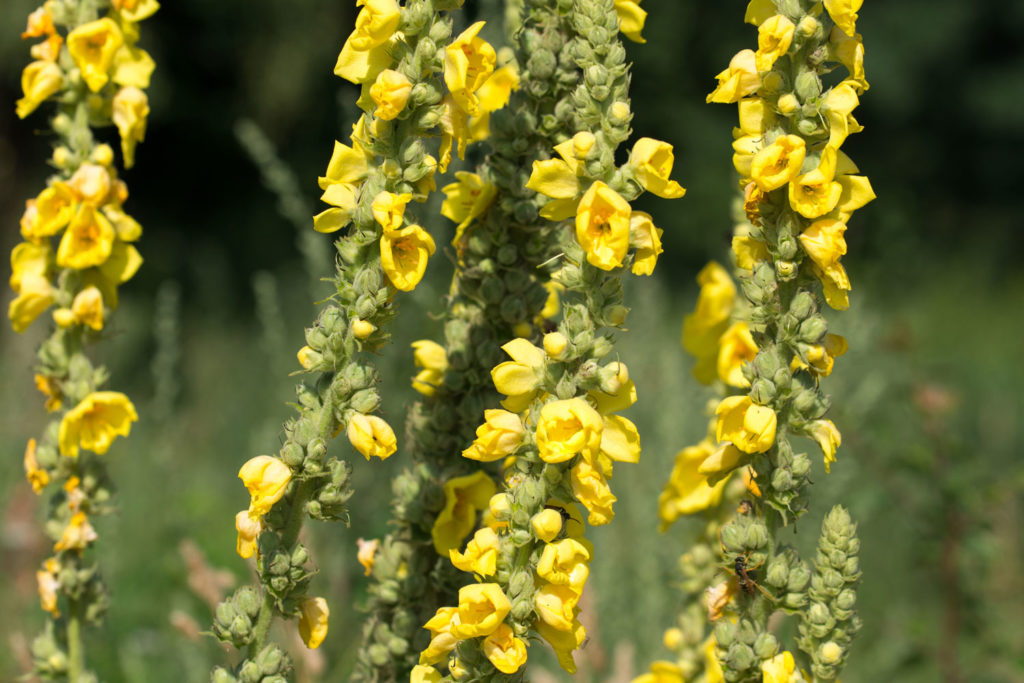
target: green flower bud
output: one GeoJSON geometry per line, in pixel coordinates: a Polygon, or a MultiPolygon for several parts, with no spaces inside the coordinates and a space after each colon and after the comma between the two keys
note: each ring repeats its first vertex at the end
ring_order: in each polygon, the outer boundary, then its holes
{"type": "Polygon", "coordinates": [[[259,666],[254,662],[250,660],[246,660],[242,666],[239,672],[240,681],[243,683],[260,683],[262,676],[262,672],[259,666]]]}
{"type": "Polygon", "coordinates": [[[762,523],[758,521],[754,521],[747,527],[744,538],[744,547],[750,549],[759,549],[765,547],[769,541],[769,534],[766,526],[762,523]]]}
{"type": "Polygon", "coordinates": [[[723,528],[721,535],[722,542],[727,551],[731,554],[737,554],[745,551],[744,536],[744,530],[734,523],[730,523],[723,528]]]}
{"type": "Polygon", "coordinates": [[[775,636],[769,633],[762,633],[756,638],[753,648],[756,655],[763,660],[772,658],[778,652],[779,644],[775,636]]]}
{"type": "Polygon", "coordinates": [[[786,587],[789,575],[789,568],[785,556],[781,555],[776,555],[770,562],[766,574],[766,582],[770,585],[779,588],[786,587]]]}
{"type": "Polygon", "coordinates": [[[758,379],[753,382],[749,396],[755,404],[764,406],[769,405],[776,399],[776,391],[775,387],[771,381],[766,379],[758,379]]]}
{"type": "Polygon", "coordinates": [[[771,484],[772,488],[778,491],[783,492],[792,490],[795,484],[792,472],[788,469],[782,468],[778,468],[773,471],[771,477],[771,484]]]}
{"type": "Polygon", "coordinates": [[[717,623],[714,630],[716,640],[719,646],[723,648],[728,648],[737,640],[737,629],[735,625],[727,621],[722,620],[717,623]]]}
{"type": "Polygon", "coordinates": [[[237,683],[237,679],[227,670],[219,666],[216,666],[211,675],[211,683],[237,683]]]}
{"type": "Polygon", "coordinates": [[[753,667],[757,658],[751,646],[742,643],[736,642],[729,646],[725,659],[725,663],[732,669],[740,671],[744,671],[753,667]]]}
{"type": "MultiPolygon", "coordinates": [[[[249,585],[239,588],[232,597],[232,601],[235,610],[254,619],[258,616],[261,608],[261,600],[255,589],[249,585]]],[[[229,604],[225,602],[218,607],[218,615],[221,607],[225,607],[229,604]]]]}
{"type": "Polygon", "coordinates": [[[260,668],[264,676],[279,673],[286,661],[286,659],[282,651],[274,644],[267,644],[256,657],[254,661],[260,668]]]}
{"type": "Polygon", "coordinates": [[[795,82],[795,91],[800,100],[806,102],[816,98],[822,93],[822,84],[820,79],[815,71],[805,70],[797,75],[795,82]]]}
{"type": "Polygon", "coordinates": [[[789,312],[798,318],[802,320],[807,318],[811,315],[816,312],[816,307],[813,296],[808,292],[802,290],[795,295],[790,305],[789,312]]]}

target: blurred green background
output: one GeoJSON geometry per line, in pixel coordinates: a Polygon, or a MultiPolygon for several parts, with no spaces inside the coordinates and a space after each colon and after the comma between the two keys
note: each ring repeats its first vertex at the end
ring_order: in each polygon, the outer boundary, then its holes
{"type": "MultiPolygon", "coordinates": [[[[868,0],[860,14],[870,88],[856,116],[866,129],[843,147],[871,179],[879,198],[856,216],[847,235],[854,306],[831,319],[853,346],[827,382],[844,443],[832,475],[815,472],[814,509],[798,524],[805,541],[813,542],[824,509],[839,501],[861,522],[863,579],[859,610],[865,623],[843,681],[1024,682],[1024,534],[1021,337],[1024,296],[1019,170],[1024,141],[1024,3],[868,0]]],[[[105,681],[205,681],[211,664],[231,659],[206,636],[211,600],[249,570],[234,552],[233,514],[248,502],[236,470],[249,456],[275,451],[292,392],[289,374],[330,265],[330,238],[312,233],[309,217],[317,208],[316,177],[355,116],[355,90],[330,72],[355,14],[348,2],[175,0],[143,25],[142,45],[156,58],[149,129],[135,168],[124,174],[132,194],[126,207],[146,228],[140,247],[147,263],[128,287],[100,355],[113,372],[112,385],[133,397],[143,419],[108,455],[119,491],[120,513],[99,521],[101,562],[115,595],[106,626],[89,636],[90,661],[105,681]],[[296,178],[298,190],[282,208],[235,135],[239,121],[251,119],[284,161],[271,173],[280,185],[296,178]]],[[[741,23],[745,2],[647,0],[647,45],[628,45],[633,59],[634,131],[675,145],[677,178],[690,190],[681,201],[640,200],[665,230],[665,254],[654,277],[629,283],[626,300],[635,307],[619,348],[639,386],[640,401],[631,413],[645,439],[642,462],[616,475],[617,519],[593,533],[598,551],[592,582],[598,609],[580,680],[625,681],[665,653],[659,641],[679,602],[675,562],[698,529],[685,521],[658,535],[655,501],[677,450],[701,438],[708,392],[693,380],[678,341],[681,318],[694,304],[696,271],[709,259],[726,259],[733,180],[729,157],[735,107],[704,105],[704,97],[733,53],[754,43],[755,29],[741,23]]],[[[29,368],[45,322],[19,336],[0,325],[0,628],[0,681],[24,672],[27,643],[44,622],[35,595],[34,570],[48,551],[39,529],[40,507],[21,475],[25,439],[41,430],[45,417],[29,368]]],[[[355,538],[386,534],[390,477],[404,465],[401,452],[386,463],[356,461],[351,529],[308,525],[332,613],[330,636],[320,651],[299,659],[302,679],[343,680],[358,642],[359,607],[366,583],[355,561],[355,538]]],[[[5,253],[16,243],[23,202],[43,188],[50,149],[42,113],[20,122],[12,113],[29,47],[17,38],[34,1],[5,0],[0,9],[0,246],[5,253]]],[[[386,415],[394,425],[413,399],[411,340],[439,334],[435,318],[452,269],[439,254],[418,290],[401,298],[394,343],[380,359],[386,415]]],[[[492,16],[499,0],[467,0],[466,19],[492,16]]],[[[432,229],[442,236],[451,226],[439,217],[432,229]]]]}

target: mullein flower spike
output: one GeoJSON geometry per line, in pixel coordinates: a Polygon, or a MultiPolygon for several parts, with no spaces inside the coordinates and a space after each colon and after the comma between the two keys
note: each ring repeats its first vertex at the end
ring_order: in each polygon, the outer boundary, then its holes
{"type": "Polygon", "coordinates": [[[727,394],[716,406],[707,441],[682,453],[660,503],[663,524],[701,509],[714,520],[706,535],[708,549],[683,556],[683,573],[699,578],[708,591],[707,615],[684,610],[673,646],[682,673],[734,681],[835,680],[860,623],[854,612],[858,545],[848,513],[837,507],[826,517],[813,574],[794,549],[779,543],[776,529],[806,511],[811,462],[806,454],[795,452],[791,436],[805,436],[819,445],[827,473],[843,440],[835,424],[824,416],[830,405],[819,384],[847,348],[846,340],[829,332],[820,304],[841,310],[849,306],[850,280],[840,260],[847,250],[844,234],[853,212],[875,198],[869,182],[840,148],[848,136],[862,129],[851,114],[867,86],[863,68],[863,44],[854,27],[861,2],[751,0],[745,19],[758,27],[758,50],[743,50],[732,59],[707,101],[738,104],[740,126],[734,131],[734,162],[744,192],[733,245],[737,282],[719,264],[709,264],[698,277],[701,289],[697,310],[684,321],[683,344],[697,359],[693,374],[727,394]],[[784,650],[768,629],[768,618],[777,608],[800,615],[798,650],[784,650]],[[735,510],[736,498],[725,496],[717,509],[715,491],[741,470],[749,498],[735,510]],[[711,622],[718,622],[707,648],[712,658],[702,667],[695,653],[711,622]],[[719,551],[724,565],[709,567],[707,560],[719,551]]]}
{"type": "MultiPolygon", "coordinates": [[[[649,215],[633,211],[629,202],[646,189],[667,198],[681,197],[685,190],[669,177],[673,160],[670,145],[646,137],[638,141],[625,165],[618,169],[612,164],[615,148],[629,136],[628,69],[621,44],[613,38],[619,26],[615,2],[575,2],[562,28],[572,46],[570,67],[585,76],[570,96],[574,136],[549,148],[551,158],[534,160],[526,187],[542,195],[540,217],[555,221],[573,220],[576,229],[561,231],[561,263],[553,278],[565,292],[562,321],[537,345],[525,334],[501,345],[508,359],[493,366],[490,374],[504,410],[487,409],[475,439],[462,455],[483,462],[508,458],[502,492],[496,492],[487,506],[492,512],[462,551],[451,550],[452,563],[478,579],[461,590],[457,607],[441,605],[425,624],[432,637],[419,662],[456,680],[511,680],[507,676],[521,677],[527,661],[525,643],[533,632],[551,644],[562,666],[572,674],[576,669],[572,654],[586,639],[578,608],[593,554],[577,503],[582,505],[592,526],[611,522],[615,498],[609,484],[615,462],[636,463],[640,454],[640,438],[634,423],[617,413],[636,401],[636,389],[623,362],[603,360],[614,351],[610,332],[624,323],[620,278],[625,268],[649,275],[661,250],[660,235],[649,215]],[[487,595],[486,606],[472,596],[487,595]]],[[[532,88],[527,74],[520,87],[532,88]]]]}
{"type": "MultiPolygon", "coordinates": [[[[436,249],[434,238],[416,220],[414,207],[436,189],[434,175],[450,158],[453,108],[470,107],[492,70],[494,51],[476,36],[480,25],[452,41],[449,11],[462,4],[453,0],[364,0],[335,66],[336,74],[363,87],[358,104],[364,111],[346,142],[336,142],[325,172],[318,181],[328,208],[313,218],[313,229],[330,234],[348,228],[336,243],[339,256],[335,294],[321,312],[297,357],[303,371],[320,375],[297,386],[299,413],[284,426],[285,442],[275,456],[259,456],[249,461],[239,473],[251,494],[250,508],[236,518],[238,554],[255,558],[260,587],[242,587],[217,609],[213,632],[222,640],[246,650],[246,656],[233,670],[215,669],[214,681],[249,680],[253,675],[288,676],[291,664],[267,638],[274,618],[297,619],[299,634],[309,648],[318,647],[328,635],[329,607],[324,599],[308,593],[314,573],[307,549],[297,540],[304,519],[346,520],[350,465],[326,450],[332,438],[343,431],[354,450],[365,458],[387,459],[398,451],[398,439],[390,424],[375,413],[380,404],[376,371],[367,356],[386,345],[396,292],[414,290],[436,249]],[[438,137],[442,142],[435,156],[428,153],[427,144],[438,137]]],[[[416,362],[422,369],[413,384],[425,396],[443,393],[448,362],[444,347],[426,339],[414,344],[416,362]]],[[[390,556],[393,545],[386,540],[361,543],[358,556],[368,575],[377,576],[394,567],[390,556]]],[[[448,519],[455,530],[472,521],[475,509],[454,493],[448,519]]],[[[477,504],[484,507],[491,491],[485,490],[477,504]]]]}
{"type": "Polygon", "coordinates": [[[50,487],[53,492],[47,529],[54,543],[53,554],[36,574],[42,608],[55,619],[33,644],[35,675],[79,681],[88,677],[81,629],[83,622],[100,623],[108,601],[106,589],[89,554],[99,537],[90,520],[111,510],[112,487],[102,459],[118,436],[127,437],[139,416],[131,400],[123,393],[101,389],[107,378],[106,370],[92,365],[84,346],[100,337],[118,306],[118,287],[132,278],[143,262],[135,244],[141,236],[141,226],[123,209],[128,197],[127,185],[119,178],[114,149],[95,140],[90,125],[115,125],[119,134],[123,168],[134,164],[136,145],[144,139],[149,108],[146,92],[155,64],[146,51],[138,46],[141,22],[159,9],[156,0],[114,1],[99,8],[93,2],[46,2],[29,15],[22,39],[41,39],[29,48],[33,60],[22,71],[23,96],[15,104],[17,116],[24,119],[52,101],[56,109],[50,121],[56,144],[50,161],[57,170],[37,196],[28,200],[19,224],[23,241],[12,250],[10,284],[16,296],[9,304],[8,316],[15,331],[21,333],[50,310],[54,325],[37,353],[35,384],[46,398],[45,408],[53,420],[40,439],[29,439],[24,458],[25,474],[36,495],[50,487]]]}

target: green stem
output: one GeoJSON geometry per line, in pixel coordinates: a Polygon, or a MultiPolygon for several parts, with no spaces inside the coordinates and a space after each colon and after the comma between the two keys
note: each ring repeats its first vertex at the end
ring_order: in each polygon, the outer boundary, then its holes
{"type": "MultiPolygon", "coordinates": [[[[304,508],[312,489],[309,480],[303,480],[299,485],[294,496],[287,523],[281,536],[281,546],[290,551],[296,542],[304,519],[304,508]]],[[[276,609],[274,596],[265,589],[264,598],[254,629],[254,635],[247,652],[247,658],[251,659],[262,650],[266,642],[276,609]]]]}
{"type": "Polygon", "coordinates": [[[66,633],[68,645],[69,660],[68,667],[68,677],[69,683],[76,683],[80,680],[85,667],[85,656],[81,633],[81,603],[75,599],[69,599],[69,612],[66,627],[66,633]]]}

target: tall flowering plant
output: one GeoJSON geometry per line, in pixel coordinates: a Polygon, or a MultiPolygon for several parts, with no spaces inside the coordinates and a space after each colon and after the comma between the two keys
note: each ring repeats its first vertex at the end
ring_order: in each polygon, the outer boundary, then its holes
{"type": "Polygon", "coordinates": [[[853,212],[875,198],[869,182],[841,148],[848,136],[862,129],[851,114],[868,85],[864,75],[862,41],[855,28],[860,1],[752,0],[745,19],[758,27],[758,50],[741,50],[720,75],[708,102],[737,103],[740,126],[735,130],[733,163],[741,178],[742,212],[732,243],[738,287],[723,266],[712,263],[700,275],[701,293],[696,311],[684,321],[684,346],[698,358],[694,373],[703,381],[717,384],[725,395],[714,409],[707,439],[680,454],[660,506],[666,524],[681,515],[736,503],[736,496],[721,497],[728,477],[742,471],[747,489],[735,512],[710,513],[724,522],[700,553],[684,556],[684,569],[708,582],[704,612],[685,613],[666,639],[681,661],[656,665],[679,681],[703,669],[710,681],[834,681],[861,623],[855,612],[859,543],[849,514],[838,505],[826,516],[812,566],[780,538],[780,530],[806,511],[812,462],[793,439],[801,436],[815,443],[823,455],[826,473],[835,461],[841,433],[826,414],[831,404],[821,385],[848,346],[842,337],[829,333],[821,304],[843,311],[849,304],[850,281],[840,259],[846,253],[845,230],[853,212]],[[780,610],[798,620],[796,647],[784,647],[769,626],[769,618],[780,610]],[[709,567],[710,549],[717,544],[721,565],[709,567]],[[707,655],[703,663],[692,652],[702,645],[707,655]],[[712,638],[704,639],[709,622],[714,624],[712,638]]]}
{"type": "Polygon", "coordinates": [[[23,97],[16,102],[16,115],[24,119],[42,107],[55,109],[50,121],[55,143],[51,161],[56,171],[36,197],[28,200],[20,222],[22,241],[11,251],[11,286],[15,293],[7,312],[15,332],[22,332],[49,311],[53,326],[37,352],[34,379],[52,418],[39,437],[29,439],[24,456],[25,474],[35,493],[51,492],[46,529],[53,543],[52,554],[36,573],[41,603],[52,618],[32,646],[34,673],[43,677],[81,681],[96,680],[88,670],[82,634],[83,625],[100,623],[110,600],[92,550],[99,539],[91,520],[112,510],[112,484],[103,458],[118,436],[127,437],[138,416],[132,401],[122,392],[103,389],[109,374],[87,356],[87,345],[102,339],[118,306],[118,288],[134,276],[143,260],[135,245],[143,230],[125,210],[128,187],[118,176],[115,152],[109,145],[96,142],[92,128],[115,125],[120,137],[121,164],[128,169],[134,164],[136,147],[145,135],[149,107],[146,92],[155,64],[139,44],[141,23],[160,8],[156,0],[49,0],[30,14],[22,38],[36,41],[29,50],[34,60],[22,70],[23,97]]]}

